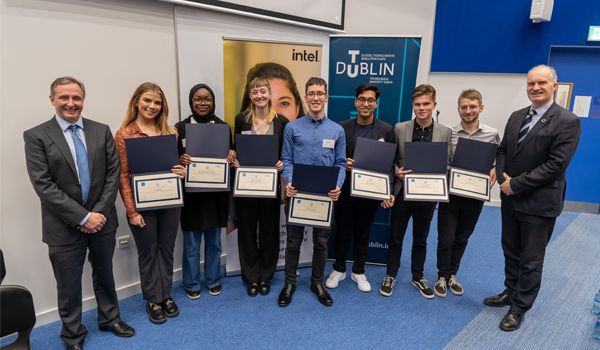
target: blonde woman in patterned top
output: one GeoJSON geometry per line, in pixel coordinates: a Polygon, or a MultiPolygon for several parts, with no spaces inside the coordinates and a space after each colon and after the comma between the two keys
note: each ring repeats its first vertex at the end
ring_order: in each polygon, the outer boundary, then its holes
{"type": "MultiPolygon", "coordinates": [[[[167,317],[171,318],[179,315],[179,310],[171,297],[173,273],[173,255],[181,208],[160,209],[137,212],[135,209],[130,180],[131,174],[124,139],[156,136],[161,135],[176,134],[175,128],[167,124],[168,112],[168,106],[164,93],[158,85],[151,83],[144,83],[138,87],[131,98],[126,115],[121,127],[114,136],[121,163],[120,192],[126,209],[129,222],[129,226],[134,237],[138,253],[138,257],[142,292],[144,300],[148,301],[146,310],[152,323],[161,324],[166,322],[167,317]]],[[[185,170],[181,165],[177,165],[171,170],[183,179],[185,175],[185,170]]]]}

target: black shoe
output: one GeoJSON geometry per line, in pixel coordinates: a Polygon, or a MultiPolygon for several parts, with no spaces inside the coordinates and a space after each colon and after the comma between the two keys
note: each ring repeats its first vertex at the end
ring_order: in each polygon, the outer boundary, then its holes
{"type": "Polygon", "coordinates": [[[426,279],[422,278],[418,280],[416,280],[413,278],[411,282],[413,286],[414,286],[418,289],[422,296],[429,299],[434,298],[434,294],[433,290],[429,287],[426,279]]]}
{"type": "Polygon", "coordinates": [[[221,285],[219,285],[209,289],[209,293],[214,296],[219,295],[221,293],[222,289],[221,285]]]}
{"type": "Polygon", "coordinates": [[[290,283],[286,283],[283,288],[279,296],[278,301],[278,305],[282,307],[286,307],[290,304],[292,300],[292,296],[296,289],[295,285],[293,285],[290,283]]]}
{"type": "Polygon", "coordinates": [[[66,348],[66,350],[83,350],[83,346],[80,344],[75,344],[73,345],[68,345],[66,348]]]}
{"type": "Polygon", "coordinates": [[[135,330],[124,322],[122,321],[121,321],[111,326],[103,325],[105,326],[99,326],[99,330],[105,332],[110,331],[115,335],[119,337],[130,337],[136,334],[135,330]]]}
{"type": "Polygon", "coordinates": [[[509,310],[507,314],[505,315],[500,323],[499,327],[503,330],[506,331],[513,331],[519,329],[521,325],[524,318],[524,315],[519,313],[515,311],[509,310]]]}
{"type": "Polygon", "coordinates": [[[167,318],[161,306],[161,305],[154,303],[151,307],[149,303],[146,306],[146,310],[149,316],[149,319],[152,323],[157,324],[162,324],[166,322],[167,318]]]}
{"type": "Polygon", "coordinates": [[[256,297],[258,294],[258,284],[256,283],[249,283],[247,288],[247,292],[250,297],[256,297]]]}
{"type": "Polygon", "coordinates": [[[201,294],[201,291],[194,291],[186,290],[187,297],[193,300],[200,298],[201,294]]]}
{"type": "Polygon", "coordinates": [[[322,304],[326,306],[331,306],[333,303],[332,299],[330,295],[327,291],[322,283],[318,284],[311,284],[310,290],[317,295],[318,299],[318,301],[322,304]]]}
{"type": "Polygon", "coordinates": [[[259,284],[259,291],[261,295],[268,295],[270,292],[270,282],[266,281],[260,281],[259,284]]]}
{"type": "Polygon", "coordinates": [[[509,299],[511,298],[506,294],[502,293],[498,295],[485,298],[483,302],[486,305],[493,307],[503,307],[510,304],[509,299]]]}
{"type": "Polygon", "coordinates": [[[180,312],[179,309],[170,296],[169,298],[162,302],[161,305],[164,310],[165,314],[168,318],[173,318],[178,316],[180,312]]]}

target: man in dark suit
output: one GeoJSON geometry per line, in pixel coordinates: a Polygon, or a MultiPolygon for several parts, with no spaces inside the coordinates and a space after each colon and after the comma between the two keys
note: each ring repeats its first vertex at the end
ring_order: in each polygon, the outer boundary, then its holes
{"type": "Polygon", "coordinates": [[[529,72],[527,79],[527,93],[532,105],[513,113],[510,117],[505,128],[504,135],[497,152],[496,167],[497,176],[501,191],[502,231],[502,243],[505,259],[505,290],[499,295],[485,298],[484,303],[489,306],[498,307],[510,305],[510,309],[500,323],[500,328],[506,331],[513,331],[519,328],[524,318],[524,314],[532,307],[540,288],[545,251],[552,234],[556,219],[562,211],[566,181],[566,170],[576,150],[581,135],[581,123],[577,116],[553,102],[553,95],[557,85],[557,77],[554,69],[544,65],[533,67],[529,72]]]}
{"type": "Polygon", "coordinates": [[[52,119],[24,132],[27,169],[34,188],[41,201],[43,241],[49,246],[49,256],[57,283],[59,314],[63,323],[61,337],[69,350],[81,349],[88,329],[81,324],[82,312],[82,291],[81,280],[87,249],[92,269],[93,286],[98,307],[98,322],[100,331],[110,331],[121,337],[132,337],[136,332],[120,319],[117,297],[112,269],[112,262],[115,246],[115,237],[118,221],[114,204],[119,186],[120,164],[113,137],[108,126],[81,117],[85,95],[85,86],[73,77],[61,77],[52,82],[50,99],[56,113],[52,119]]]}
{"type": "MultiPolygon", "coordinates": [[[[351,240],[354,235],[354,244],[353,249],[354,261],[351,278],[357,284],[360,291],[369,292],[371,287],[364,273],[365,260],[368,250],[368,243],[371,227],[374,221],[380,202],[370,199],[354,197],[350,196],[350,185],[351,181],[349,172],[352,168],[354,153],[358,137],[363,137],[384,142],[395,143],[395,137],[393,128],[390,124],[374,118],[374,111],[377,107],[380,90],[375,84],[365,83],[357,86],[355,103],[358,113],[357,118],[343,121],[339,123],[344,129],[346,140],[347,172],[339,200],[335,203],[335,221],[337,229],[334,241],[334,246],[336,261],[333,266],[333,270],[325,284],[329,288],[336,288],[340,280],[346,279],[346,260],[351,240]]],[[[394,200],[394,195],[390,201],[381,202],[382,207],[387,208],[392,207],[394,200]]],[[[390,173],[393,167],[390,163],[390,173]]]]}

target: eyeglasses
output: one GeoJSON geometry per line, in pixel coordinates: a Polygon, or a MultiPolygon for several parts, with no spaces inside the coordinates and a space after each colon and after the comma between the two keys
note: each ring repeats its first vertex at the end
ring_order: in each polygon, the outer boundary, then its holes
{"type": "Polygon", "coordinates": [[[205,104],[209,104],[213,102],[213,99],[209,98],[205,98],[207,99],[192,99],[193,102],[201,104],[203,103],[205,104]]]}
{"type": "Polygon", "coordinates": [[[377,101],[377,100],[372,98],[366,99],[361,97],[356,100],[362,105],[366,102],[370,105],[374,105],[377,101]]]}
{"type": "Polygon", "coordinates": [[[322,92],[320,91],[316,93],[315,92],[311,92],[307,93],[307,97],[312,99],[313,98],[316,96],[319,98],[322,98],[327,95],[325,92],[322,92]]]}

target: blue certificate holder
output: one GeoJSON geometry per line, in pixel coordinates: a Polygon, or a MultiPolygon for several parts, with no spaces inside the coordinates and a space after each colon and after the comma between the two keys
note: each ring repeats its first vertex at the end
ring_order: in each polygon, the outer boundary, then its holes
{"type": "Polygon", "coordinates": [[[179,165],[179,160],[175,135],[160,136],[129,139],[125,140],[126,148],[131,175],[131,184],[136,211],[171,208],[183,206],[183,201],[181,179],[171,171],[174,165],[179,165]]]}
{"type": "Polygon", "coordinates": [[[192,163],[187,165],[186,172],[185,192],[216,192],[229,191],[230,185],[230,167],[226,159],[229,155],[231,135],[231,130],[228,124],[186,124],[186,152],[192,159],[192,163]]]}
{"type": "Polygon", "coordinates": [[[336,188],[337,179],[339,174],[339,167],[332,167],[294,164],[292,179],[292,185],[297,189],[298,193],[290,199],[290,204],[287,225],[293,225],[308,226],[326,228],[330,228],[333,214],[333,200],[328,196],[328,192],[336,188]]]}
{"type": "Polygon", "coordinates": [[[490,201],[490,191],[489,174],[494,165],[494,161],[498,145],[464,138],[459,138],[450,170],[449,183],[449,190],[450,194],[486,201],[490,201]]]}
{"type": "Polygon", "coordinates": [[[390,173],[393,169],[393,165],[396,149],[396,144],[383,142],[361,137],[359,137],[355,148],[354,157],[354,161],[351,171],[351,196],[366,198],[377,200],[391,200],[391,182],[390,173]]]}
{"type": "Polygon", "coordinates": [[[404,176],[404,200],[409,201],[449,202],[447,178],[448,154],[448,142],[406,142],[404,154],[404,170],[412,170],[412,172],[404,176]]]}
{"type": "Polygon", "coordinates": [[[278,178],[279,174],[276,165],[278,161],[279,140],[277,135],[254,135],[236,134],[236,148],[237,152],[236,156],[240,166],[236,171],[234,178],[234,191],[233,195],[236,197],[252,197],[277,198],[278,182],[278,178]]]}

